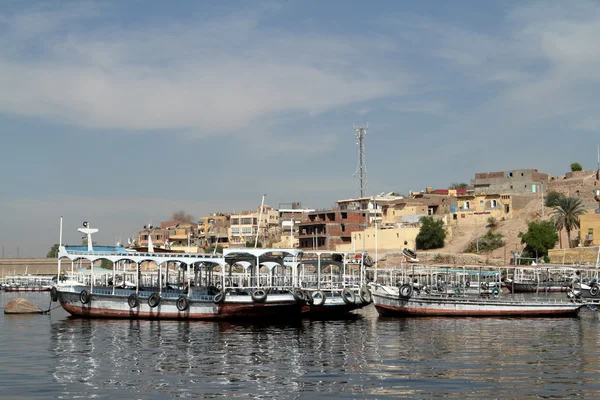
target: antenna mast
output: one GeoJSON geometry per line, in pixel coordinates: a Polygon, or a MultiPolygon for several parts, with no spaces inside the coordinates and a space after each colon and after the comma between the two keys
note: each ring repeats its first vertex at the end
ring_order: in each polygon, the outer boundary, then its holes
{"type": "Polygon", "coordinates": [[[358,162],[357,169],[355,175],[359,177],[360,185],[360,196],[361,198],[365,196],[367,183],[366,176],[367,174],[365,161],[364,154],[365,149],[364,144],[364,137],[368,129],[368,123],[365,125],[359,125],[353,124],[354,129],[356,138],[358,139],[357,143],[358,149],[358,162]]]}

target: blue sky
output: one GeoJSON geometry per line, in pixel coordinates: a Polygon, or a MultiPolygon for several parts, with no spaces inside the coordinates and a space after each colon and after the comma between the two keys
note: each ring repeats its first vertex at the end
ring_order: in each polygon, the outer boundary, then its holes
{"type": "Polygon", "coordinates": [[[76,230],[85,219],[100,231],[95,240],[106,244],[132,236],[142,225],[167,220],[174,211],[183,210],[198,217],[211,212],[231,212],[257,208],[264,192],[269,205],[299,201],[311,208],[329,208],[339,199],[357,196],[359,185],[354,176],[358,157],[352,124],[370,123],[365,144],[369,195],[387,191],[405,192],[431,186],[444,189],[452,182],[468,182],[476,173],[531,167],[554,175],[563,174],[576,160],[588,169],[595,169],[600,119],[597,115],[600,57],[600,6],[599,2],[426,1],[418,2],[278,1],[266,2],[230,1],[24,2],[14,0],[0,3],[0,225],[0,243],[6,256],[43,256],[57,240],[60,215],[64,216],[64,242],[76,243],[82,240],[76,230]]]}

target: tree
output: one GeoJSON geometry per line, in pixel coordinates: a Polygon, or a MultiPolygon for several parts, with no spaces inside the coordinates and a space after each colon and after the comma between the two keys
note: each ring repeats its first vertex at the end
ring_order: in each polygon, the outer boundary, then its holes
{"type": "Polygon", "coordinates": [[[59,246],[59,244],[54,244],[50,249],[48,252],[46,257],[49,258],[58,258],[59,246]]]}
{"type": "Polygon", "coordinates": [[[578,171],[582,171],[583,169],[580,163],[574,162],[576,163],[572,163],[570,166],[572,172],[578,171]]]}
{"type": "Polygon", "coordinates": [[[492,230],[488,230],[486,234],[480,237],[475,241],[470,242],[465,252],[469,253],[484,252],[492,251],[503,246],[504,246],[503,235],[500,233],[493,232],[492,230]]]}
{"type": "Polygon", "coordinates": [[[106,269],[113,269],[114,263],[111,261],[107,259],[102,259],[101,262],[101,268],[106,269]]]}
{"type": "Polygon", "coordinates": [[[559,200],[566,197],[564,194],[556,191],[551,191],[547,193],[545,200],[545,206],[550,207],[556,207],[559,200]]]}
{"type": "Polygon", "coordinates": [[[191,214],[187,214],[185,211],[181,210],[180,211],[174,212],[172,215],[172,221],[177,222],[193,223],[194,218],[191,214]]]}
{"type": "Polygon", "coordinates": [[[448,189],[452,190],[456,190],[465,189],[468,187],[468,184],[463,182],[461,183],[453,183],[449,185],[448,189]]]}
{"type": "Polygon", "coordinates": [[[524,251],[524,253],[539,257],[547,256],[549,249],[554,248],[559,239],[553,224],[551,221],[533,221],[528,224],[528,231],[525,233],[519,232],[518,237],[521,238],[521,243],[526,245],[524,251]]]}
{"type": "Polygon", "coordinates": [[[417,249],[427,250],[430,249],[440,248],[444,247],[444,241],[446,236],[446,232],[444,228],[444,224],[442,220],[437,220],[430,216],[427,216],[420,219],[421,226],[416,238],[416,245],[417,249]]]}
{"type": "Polygon", "coordinates": [[[580,198],[565,197],[558,200],[554,209],[551,214],[553,217],[556,228],[560,233],[564,228],[567,233],[568,243],[568,247],[570,247],[571,241],[571,231],[576,228],[579,228],[579,216],[586,213],[586,211],[580,198]]]}

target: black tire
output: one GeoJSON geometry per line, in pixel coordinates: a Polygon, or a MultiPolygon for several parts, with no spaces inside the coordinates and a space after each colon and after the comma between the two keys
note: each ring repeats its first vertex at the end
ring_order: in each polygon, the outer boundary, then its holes
{"type": "Polygon", "coordinates": [[[312,296],[309,292],[305,290],[304,293],[304,297],[307,304],[312,306],[314,304],[314,300],[312,296]]]}
{"type": "Polygon", "coordinates": [[[595,284],[590,287],[589,292],[590,295],[596,297],[600,292],[600,287],[597,285],[595,284]]]}
{"type": "Polygon", "coordinates": [[[471,284],[470,281],[471,280],[466,280],[465,285],[466,288],[469,288],[471,284]]]}
{"type": "Polygon", "coordinates": [[[252,290],[251,296],[254,302],[261,303],[265,302],[267,298],[267,294],[265,290],[261,289],[257,289],[253,291],[252,290]]]}
{"type": "Polygon", "coordinates": [[[400,297],[406,299],[410,298],[413,293],[413,288],[412,286],[408,284],[403,284],[399,289],[399,293],[400,297]]]}
{"type": "Polygon", "coordinates": [[[159,294],[157,293],[153,293],[149,296],[148,301],[148,305],[152,308],[156,307],[160,304],[161,298],[159,294]]]}
{"type": "Polygon", "coordinates": [[[217,304],[221,303],[224,301],[225,297],[224,292],[221,291],[221,292],[216,293],[213,297],[213,302],[217,304]]]}
{"type": "Polygon", "coordinates": [[[353,291],[348,288],[344,288],[341,293],[342,298],[345,303],[348,304],[354,304],[356,299],[356,297],[353,291]]]}
{"type": "Polygon", "coordinates": [[[185,296],[180,296],[176,302],[176,306],[179,311],[186,311],[189,307],[189,301],[187,297],[185,296]]]}
{"type": "Polygon", "coordinates": [[[492,290],[492,294],[494,298],[500,297],[499,296],[500,292],[499,288],[495,287],[492,290]]]}
{"type": "Polygon", "coordinates": [[[130,308],[137,308],[139,305],[139,298],[137,294],[138,293],[132,293],[128,298],[128,304],[130,308]]]}
{"type": "Polygon", "coordinates": [[[305,302],[306,300],[304,297],[304,292],[302,289],[298,288],[294,288],[292,292],[293,296],[297,302],[305,302]]]}
{"type": "Polygon", "coordinates": [[[368,304],[372,302],[372,296],[370,291],[367,286],[363,286],[360,288],[359,295],[359,296],[362,302],[368,304]]]}
{"type": "Polygon", "coordinates": [[[482,282],[481,285],[481,289],[485,290],[489,289],[489,284],[486,282],[482,282]]]}
{"type": "Polygon", "coordinates": [[[50,295],[52,302],[56,302],[58,299],[58,291],[56,287],[52,287],[50,293],[50,295]]]}
{"type": "Polygon", "coordinates": [[[326,295],[320,290],[316,290],[311,293],[311,297],[313,301],[312,305],[317,306],[321,306],[325,304],[326,299],[326,295]]]}
{"type": "Polygon", "coordinates": [[[91,297],[90,293],[86,290],[82,290],[80,293],[80,300],[82,304],[87,304],[91,301],[91,297]]]}

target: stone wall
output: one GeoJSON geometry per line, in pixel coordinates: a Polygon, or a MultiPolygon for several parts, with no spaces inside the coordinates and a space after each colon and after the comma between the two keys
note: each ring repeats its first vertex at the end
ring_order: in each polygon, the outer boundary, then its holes
{"type": "Polygon", "coordinates": [[[595,265],[598,257],[599,247],[576,247],[569,249],[553,249],[549,250],[550,264],[584,264],[595,265]]]}

